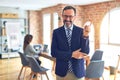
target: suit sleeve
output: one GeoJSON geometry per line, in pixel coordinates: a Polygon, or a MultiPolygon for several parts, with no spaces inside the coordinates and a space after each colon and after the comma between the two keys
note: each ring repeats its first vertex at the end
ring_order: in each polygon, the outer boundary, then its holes
{"type": "Polygon", "coordinates": [[[67,61],[71,58],[72,54],[72,51],[67,51],[66,49],[66,51],[58,49],[58,46],[56,33],[54,30],[53,34],[51,48],[51,53],[52,57],[56,57],[55,58],[60,60],[67,61]]]}
{"type": "MultiPolygon", "coordinates": [[[[90,37],[86,38],[83,36],[81,38],[81,52],[83,52],[87,54],[89,54],[90,49],[89,46],[89,38],[90,37]]],[[[83,35],[83,33],[81,34],[83,35]]]]}

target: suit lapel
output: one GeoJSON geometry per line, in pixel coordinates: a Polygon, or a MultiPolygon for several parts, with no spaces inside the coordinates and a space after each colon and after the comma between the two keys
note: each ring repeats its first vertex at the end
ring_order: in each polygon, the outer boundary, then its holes
{"type": "Polygon", "coordinates": [[[62,32],[63,40],[64,38],[67,42],[67,38],[64,26],[61,31],[62,32]]]}
{"type": "Polygon", "coordinates": [[[77,34],[76,26],[73,26],[73,28],[71,40],[71,47],[75,42],[76,44],[75,40],[77,36],[76,34],[77,34]],[[74,38],[73,39],[73,37],[74,37],[74,38]]]}
{"type": "Polygon", "coordinates": [[[65,29],[66,28],[62,27],[60,32],[61,32],[62,37],[63,35],[63,42],[64,40],[67,44],[68,45],[69,45],[68,42],[66,34],[65,29]]]}

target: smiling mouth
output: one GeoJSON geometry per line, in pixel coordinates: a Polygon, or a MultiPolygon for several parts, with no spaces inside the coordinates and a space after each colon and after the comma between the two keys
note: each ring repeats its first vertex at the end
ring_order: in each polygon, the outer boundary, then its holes
{"type": "Polygon", "coordinates": [[[66,21],[68,22],[64,22],[67,23],[72,23],[70,21],[66,21]]]}
{"type": "Polygon", "coordinates": [[[71,23],[73,21],[66,21],[66,20],[63,22],[67,23],[71,23]]]}

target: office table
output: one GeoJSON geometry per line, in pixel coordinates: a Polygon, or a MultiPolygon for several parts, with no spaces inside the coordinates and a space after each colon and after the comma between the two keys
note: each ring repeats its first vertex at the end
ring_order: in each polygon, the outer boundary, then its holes
{"type": "MultiPolygon", "coordinates": [[[[55,69],[56,59],[53,57],[49,55],[47,54],[49,53],[41,53],[40,56],[50,60],[53,61],[52,69],[54,72],[55,69]]],[[[84,58],[86,62],[86,66],[88,66],[90,62],[90,57],[89,56],[85,56],[84,58]]]]}

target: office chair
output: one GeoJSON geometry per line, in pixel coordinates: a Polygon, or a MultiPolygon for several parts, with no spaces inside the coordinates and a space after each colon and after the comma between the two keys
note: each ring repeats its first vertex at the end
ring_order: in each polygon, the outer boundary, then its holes
{"type": "Polygon", "coordinates": [[[29,60],[32,72],[31,73],[30,80],[32,80],[34,74],[35,75],[37,76],[37,80],[38,80],[39,76],[41,76],[41,80],[42,80],[42,75],[45,74],[47,78],[47,80],[49,80],[48,76],[46,72],[47,71],[49,70],[45,68],[41,66],[40,66],[34,57],[27,56],[29,60]]]}
{"type": "Polygon", "coordinates": [[[85,80],[93,79],[100,80],[100,79],[102,76],[104,69],[104,61],[100,60],[95,60],[97,61],[91,61],[89,65],[88,67],[87,65],[86,72],[85,80]]]}
{"type": "Polygon", "coordinates": [[[25,68],[24,73],[23,79],[24,79],[26,70],[28,68],[30,68],[28,59],[27,58],[23,53],[19,52],[18,52],[20,56],[22,65],[22,67],[19,74],[18,79],[19,80],[22,72],[23,72],[23,68],[24,70],[25,68]]]}
{"type": "Polygon", "coordinates": [[[103,52],[104,51],[98,49],[96,50],[95,51],[91,59],[91,61],[96,60],[102,60],[103,52]]]}

